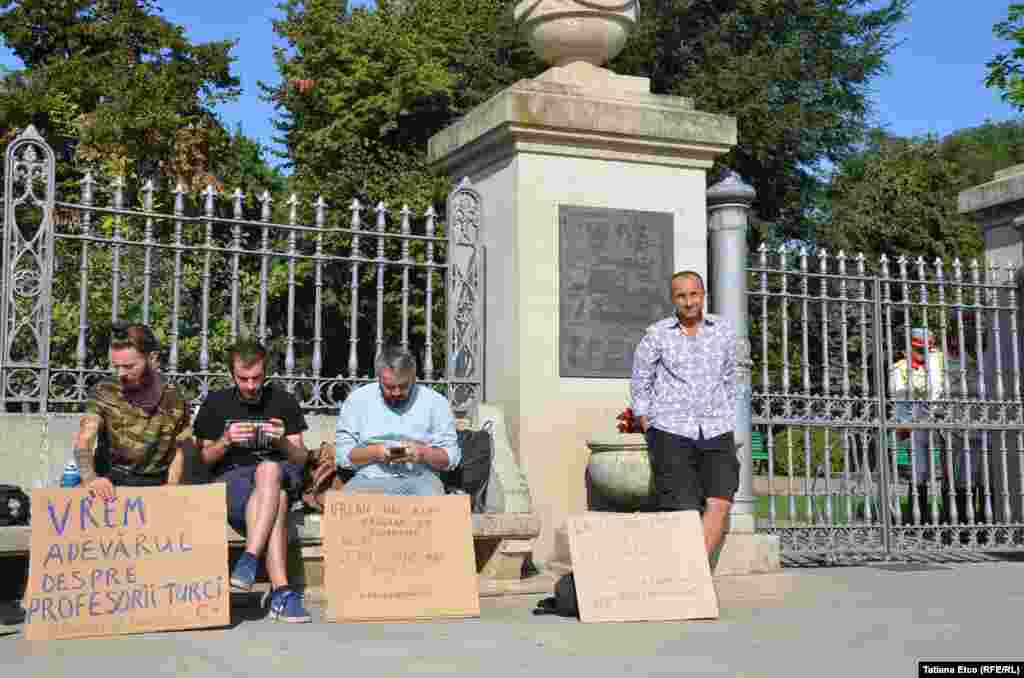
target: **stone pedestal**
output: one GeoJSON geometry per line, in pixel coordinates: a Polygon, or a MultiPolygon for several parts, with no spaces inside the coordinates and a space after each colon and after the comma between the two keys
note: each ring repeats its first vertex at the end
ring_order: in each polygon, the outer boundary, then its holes
{"type": "MultiPolygon", "coordinates": [[[[986,348],[982,356],[987,400],[997,400],[996,379],[997,352],[1003,367],[1004,398],[1013,400],[1012,375],[1008,369],[1022,353],[1021,334],[1009,331],[1014,320],[1017,328],[1024,327],[1024,310],[1019,302],[1024,296],[1021,273],[1024,268],[1024,163],[996,172],[992,181],[962,191],[957,198],[960,213],[969,214],[979,225],[984,236],[986,268],[982,273],[990,282],[1015,283],[1018,291],[1016,303],[1018,308],[1016,318],[1011,319],[1008,310],[985,314],[987,327],[986,348]],[[1006,276],[1009,270],[1015,270],[1016,280],[1011,282],[1006,276]],[[1001,330],[998,334],[992,330],[997,322],[1001,330]]],[[[990,431],[988,435],[988,458],[994,520],[998,522],[1019,522],[1024,519],[1024,508],[1022,504],[1021,463],[1016,432],[990,431]],[[1007,454],[1003,457],[1004,442],[1007,454]]],[[[1003,292],[999,301],[1001,305],[1009,306],[1008,294],[1003,292]]],[[[981,441],[981,434],[975,434],[973,443],[976,451],[981,441]]],[[[977,397],[981,395],[974,391],[968,397],[977,397]]]]}
{"type": "Polygon", "coordinates": [[[535,512],[541,515],[544,528],[533,553],[536,563],[546,563],[555,553],[554,529],[570,514],[586,510],[584,474],[588,454],[585,440],[592,435],[615,435],[615,417],[629,402],[628,379],[562,378],[559,369],[559,205],[650,211],[672,214],[674,236],[673,255],[675,269],[707,270],[706,172],[716,157],[736,143],[735,119],[696,111],[687,99],[649,94],[644,78],[626,78],[578,61],[507,88],[429,140],[429,157],[435,168],[455,178],[467,177],[483,197],[486,257],[486,354],[484,399],[505,409],[510,440],[527,478],[535,512]]]}
{"type": "MultiPolygon", "coordinates": [[[[729,529],[719,549],[710,558],[712,573],[715,577],[757,574],[781,571],[781,555],[779,538],[774,535],[754,533],[754,520],[734,515],[731,519],[729,529]]],[[[554,530],[555,554],[547,563],[547,570],[553,577],[572,571],[572,561],[569,549],[567,528],[563,525],[554,530]]]]}
{"type": "Polygon", "coordinates": [[[755,533],[755,517],[751,514],[739,514],[733,513],[730,517],[730,523],[726,534],[720,547],[711,557],[712,572],[716,576],[744,575],[777,571],[781,569],[781,558],[779,536],[755,533]]]}

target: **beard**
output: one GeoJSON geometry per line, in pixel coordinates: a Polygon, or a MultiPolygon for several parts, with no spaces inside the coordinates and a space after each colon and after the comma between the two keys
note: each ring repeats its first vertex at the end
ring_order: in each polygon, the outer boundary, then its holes
{"type": "Polygon", "coordinates": [[[404,397],[394,398],[388,396],[383,387],[380,387],[382,398],[387,406],[394,408],[398,408],[405,404],[409,399],[410,394],[404,397]]]}
{"type": "Polygon", "coordinates": [[[121,386],[123,391],[130,392],[137,392],[142,390],[148,386],[153,380],[153,368],[147,363],[143,371],[140,375],[137,381],[129,381],[121,380],[121,386]]]}
{"type": "Polygon", "coordinates": [[[262,385],[253,391],[251,395],[246,395],[240,387],[239,388],[236,383],[239,398],[242,402],[251,404],[260,402],[264,388],[262,385]]]}

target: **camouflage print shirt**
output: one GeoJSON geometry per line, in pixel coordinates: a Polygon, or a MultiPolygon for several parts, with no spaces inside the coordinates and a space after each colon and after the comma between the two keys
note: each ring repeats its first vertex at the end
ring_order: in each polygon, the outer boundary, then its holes
{"type": "Polygon", "coordinates": [[[98,472],[110,465],[135,474],[152,475],[166,473],[178,443],[191,440],[190,406],[173,384],[164,384],[157,410],[151,416],[125,399],[119,381],[106,378],[94,387],[86,404],[86,415],[93,414],[100,418],[96,452],[96,467],[98,472]]]}

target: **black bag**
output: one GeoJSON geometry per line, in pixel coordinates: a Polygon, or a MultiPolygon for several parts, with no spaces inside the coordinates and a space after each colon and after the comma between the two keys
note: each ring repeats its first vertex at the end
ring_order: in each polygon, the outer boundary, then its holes
{"type": "Polygon", "coordinates": [[[554,587],[555,596],[542,599],[533,611],[534,615],[553,614],[566,617],[579,617],[579,611],[573,572],[559,578],[554,587]]]}
{"type": "Polygon", "coordinates": [[[462,453],[461,463],[455,469],[442,473],[442,479],[447,493],[462,491],[469,495],[471,500],[471,512],[476,513],[484,513],[486,506],[486,496],[492,463],[493,453],[492,422],[488,421],[478,430],[464,429],[458,432],[458,440],[462,453]]]}
{"type": "Polygon", "coordinates": [[[0,526],[28,525],[30,517],[30,497],[18,487],[13,485],[0,484],[0,526]]]}

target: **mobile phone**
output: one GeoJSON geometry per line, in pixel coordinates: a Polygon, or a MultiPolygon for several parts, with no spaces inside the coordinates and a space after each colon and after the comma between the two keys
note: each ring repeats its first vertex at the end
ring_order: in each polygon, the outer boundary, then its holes
{"type": "Polygon", "coordinates": [[[267,424],[268,420],[258,419],[248,419],[244,420],[230,420],[226,423],[227,427],[234,423],[240,423],[247,424],[253,427],[254,431],[253,435],[248,441],[240,443],[236,443],[237,446],[247,449],[258,450],[270,447],[271,443],[270,436],[263,429],[263,425],[267,424]]]}

